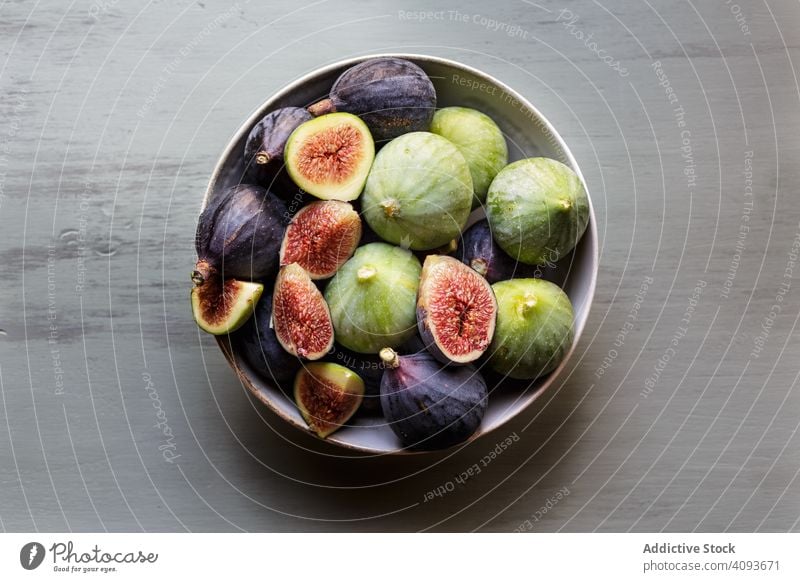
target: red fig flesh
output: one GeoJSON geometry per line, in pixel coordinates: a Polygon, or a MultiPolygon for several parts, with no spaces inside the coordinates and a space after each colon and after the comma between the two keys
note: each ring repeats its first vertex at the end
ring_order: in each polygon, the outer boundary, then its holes
{"type": "Polygon", "coordinates": [[[300,210],[294,217],[286,230],[280,252],[281,266],[296,263],[303,267],[312,279],[324,279],[333,276],[342,264],[352,256],[361,238],[361,221],[357,213],[349,203],[331,200],[313,202],[300,210]]]}
{"type": "Polygon", "coordinates": [[[418,328],[429,350],[441,362],[463,364],[477,360],[490,345],[494,333],[497,310],[497,303],[489,283],[475,271],[452,257],[432,255],[426,258],[422,270],[417,306],[418,328]]]}
{"type": "Polygon", "coordinates": [[[273,295],[273,327],[279,343],[291,354],[309,360],[321,359],[333,346],[334,334],[329,309],[323,297],[306,272],[300,265],[294,263],[281,268],[277,278],[273,295]]]}

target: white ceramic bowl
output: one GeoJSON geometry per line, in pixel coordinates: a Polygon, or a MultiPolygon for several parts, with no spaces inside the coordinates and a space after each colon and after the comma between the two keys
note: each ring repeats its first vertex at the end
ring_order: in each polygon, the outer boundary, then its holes
{"type": "MultiPolygon", "coordinates": [[[[554,128],[527,99],[491,76],[455,61],[423,55],[393,54],[389,55],[370,55],[342,61],[317,70],[292,83],[268,99],[240,128],[223,153],[215,169],[203,202],[204,207],[211,198],[227,188],[242,181],[244,142],[250,130],[264,115],[277,108],[288,106],[307,106],[325,97],[336,78],[349,67],[368,58],[390,56],[408,59],[422,67],[430,77],[436,89],[438,108],[457,105],[478,109],[494,119],[505,135],[509,146],[510,161],[537,156],[550,157],[568,165],[583,179],[580,169],[565,143],[554,128]]],[[[575,322],[575,339],[563,363],[550,374],[533,382],[525,389],[491,389],[488,408],[480,428],[472,440],[492,431],[523,411],[552,384],[562,370],[585,326],[593,297],[598,269],[597,231],[594,213],[590,202],[590,220],[587,230],[567,264],[568,274],[564,287],[574,306],[575,322]]],[[[218,344],[239,377],[258,399],[285,421],[312,435],[290,397],[292,387],[284,387],[285,393],[271,381],[253,370],[226,338],[218,338],[218,344]]],[[[329,443],[350,449],[377,454],[406,453],[397,438],[382,418],[361,416],[352,420],[352,426],[344,427],[326,439],[329,443]]],[[[481,217],[482,211],[478,210],[471,217],[471,223],[481,217]]]]}

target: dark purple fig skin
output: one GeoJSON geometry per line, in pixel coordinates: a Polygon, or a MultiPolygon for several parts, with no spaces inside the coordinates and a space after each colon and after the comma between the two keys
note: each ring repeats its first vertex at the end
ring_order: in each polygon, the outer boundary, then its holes
{"type": "Polygon", "coordinates": [[[433,85],[425,72],[417,65],[407,60],[396,58],[378,58],[365,61],[348,69],[337,80],[331,89],[329,99],[309,107],[312,114],[318,115],[335,111],[346,112],[358,115],[367,124],[375,141],[388,140],[412,131],[425,131],[429,129],[436,106],[436,94],[433,85]]]}
{"type": "Polygon", "coordinates": [[[284,216],[288,211],[284,202],[263,187],[241,183],[230,188],[212,201],[200,215],[196,234],[197,266],[192,278],[196,284],[201,284],[212,275],[227,279],[261,281],[274,276],[277,270],[279,249],[284,235],[286,221],[284,216]]]}
{"type": "Polygon", "coordinates": [[[405,355],[412,355],[427,350],[427,345],[419,334],[415,334],[397,349],[398,353],[405,355]]]}
{"type": "Polygon", "coordinates": [[[491,283],[513,278],[530,277],[535,267],[519,263],[503,251],[494,241],[488,220],[484,219],[476,223],[465,231],[459,243],[456,253],[456,258],[480,273],[491,283]]]}
{"type": "Polygon", "coordinates": [[[517,278],[542,278],[561,285],[564,278],[556,264],[544,265],[528,265],[518,262],[502,250],[493,239],[489,222],[484,219],[474,224],[464,232],[458,245],[455,255],[460,261],[482,274],[490,283],[517,278]]]}
{"type": "Polygon", "coordinates": [[[291,133],[300,125],[306,121],[312,119],[312,115],[305,109],[297,107],[285,107],[271,112],[261,119],[253,128],[248,136],[244,150],[245,164],[255,163],[261,165],[282,163],[285,145],[291,133]]]}
{"type": "Polygon", "coordinates": [[[272,305],[272,295],[263,295],[256,307],[253,317],[248,320],[243,327],[232,334],[232,339],[241,350],[242,355],[249,364],[264,377],[273,381],[280,386],[291,384],[297,372],[301,366],[301,361],[284,350],[278,341],[270,324],[272,305]]]}
{"type": "Polygon", "coordinates": [[[398,357],[399,367],[386,369],[381,382],[381,406],[387,422],[406,448],[418,450],[430,450],[446,448],[464,441],[474,434],[480,425],[487,407],[488,393],[486,383],[474,366],[444,367],[425,351],[417,354],[398,357]]]}
{"type": "Polygon", "coordinates": [[[291,199],[298,190],[285,169],[284,160],[284,148],[290,134],[300,125],[314,117],[306,109],[297,107],[285,107],[271,112],[261,119],[252,129],[246,141],[243,154],[245,171],[241,179],[247,183],[253,183],[264,187],[284,199],[291,199]]]}
{"type": "Polygon", "coordinates": [[[251,184],[261,186],[265,188],[282,199],[290,202],[298,192],[302,193],[290,178],[283,162],[271,164],[261,165],[252,161],[248,164],[246,164],[245,169],[241,177],[241,183],[251,184]]]}

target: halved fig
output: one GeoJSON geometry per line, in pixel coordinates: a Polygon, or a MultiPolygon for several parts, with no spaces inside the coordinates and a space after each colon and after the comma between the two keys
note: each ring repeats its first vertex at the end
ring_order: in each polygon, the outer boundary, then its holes
{"type": "Polygon", "coordinates": [[[363,188],[375,155],[374,141],[365,123],[355,116],[347,113],[331,113],[301,124],[290,136],[286,145],[284,159],[290,176],[300,188],[320,199],[350,201],[358,197],[363,188]]]}
{"type": "Polygon", "coordinates": [[[313,118],[307,110],[297,107],[285,107],[271,112],[262,118],[251,130],[246,141],[244,151],[245,163],[254,163],[260,165],[277,164],[282,162],[286,143],[290,135],[298,126],[313,118]]]}
{"type": "Polygon", "coordinates": [[[301,265],[294,263],[281,268],[277,277],[273,294],[273,326],[277,339],[286,351],[293,355],[309,360],[321,359],[332,348],[334,335],[329,308],[322,295],[301,265]]]}
{"type": "Polygon", "coordinates": [[[308,364],[297,373],[294,384],[294,398],[303,418],[312,430],[321,438],[325,438],[338,429],[349,420],[361,404],[365,389],[363,381],[356,373],[338,364],[327,362],[316,362],[308,364]]]}
{"type": "Polygon", "coordinates": [[[349,203],[333,200],[313,202],[301,209],[293,218],[287,228],[280,251],[281,266],[296,263],[304,268],[312,279],[324,279],[333,276],[339,268],[351,257],[359,243],[362,230],[361,221],[357,213],[349,203]]]}
{"type": "Polygon", "coordinates": [[[231,279],[222,282],[218,278],[214,278],[199,286],[195,286],[191,291],[191,300],[194,318],[200,328],[211,334],[218,335],[230,333],[242,326],[252,314],[257,303],[263,291],[263,285],[259,283],[248,282],[231,279]]]}
{"type": "Polygon", "coordinates": [[[428,349],[435,358],[444,363],[464,364],[477,360],[491,344],[495,328],[497,312],[497,303],[490,284],[475,271],[452,257],[431,255],[425,259],[422,270],[417,305],[417,318],[419,331],[428,349]]]}

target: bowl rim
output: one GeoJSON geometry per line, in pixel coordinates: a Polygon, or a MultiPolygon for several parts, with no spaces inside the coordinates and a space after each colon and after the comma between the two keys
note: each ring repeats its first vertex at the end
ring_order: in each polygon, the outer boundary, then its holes
{"type": "Polygon", "coordinates": [[[585,179],[575,158],[565,141],[545,116],[527,99],[515,90],[487,73],[458,61],[442,57],[412,53],[376,53],[345,58],[315,69],[292,81],[271,95],[242,123],[218,158],[202,200],[201,211],[205,208],[224,170],[224,161],[232,156],[240,142],[273,105],[277,101],[319,76],[375,58],[396,58],[457,68],[472,75],[483,78],[517,100],[520,105],[533,113],[532,117],[548,131],[569,164],[581,180],[587,195],[589,210],[588,226],[583,236],[589,236],[592,249],[591,259],[593,264],[586,301],[587,305],[582,318],[576,319],[574,336],[571,346],[558,366],[550,372],[540,386],[518,400],[517,410],[500,422],[480,430],[464,441],[447,448],[428,451],[409,450],[404,448],[388,451],[355,444],[335,438],[336,432],[323,440],[307,426],[287,414],[253,384],[247,372],[241,368],[237,362],[227,336],[215,336],[216,342],[231,367],[250,392],[271,411],[290,425],[328,444],[355,452],[378,456],[414,455],[440,453],[462,447],[496,430],[523,412],[553,384],[574,354],[589,317],[593,304],[599,267],[598,235],[593,204],[585,179]]]}

